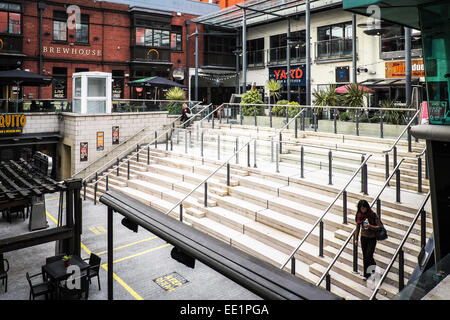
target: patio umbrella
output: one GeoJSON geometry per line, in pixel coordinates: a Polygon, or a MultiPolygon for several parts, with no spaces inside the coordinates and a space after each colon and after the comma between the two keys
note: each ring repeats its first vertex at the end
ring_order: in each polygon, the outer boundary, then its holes
{"type": "MultiPolygon", "coordinates": [[[[5,71],[0,72],[0,84],[2,85],[31,86],[39,86],[48,85],[51,83],[51,79],[38,74],[26,71],[20,69],[11,70],[5,71]]],[[[18,111],[18,104],[19,102],[17,98],[16,103],[16,114],[18,111]]]]}
{"type": "Polygon", "coordinates": [[[132,81],[128,81],[127,85],[132,86],[146,86],[165,87],[176,87],[187,88],[183,85],[178,83],[162,77],[156,76],[152,77],[150,77],[132,81]]]}
{"type": "MultiPolygon", "coordinates": [[[[349,85],[346,85],[338,87],[335,90],[336,93],[347,93],[349,85]]],[[[358,85],[358,90],[362,90],[367,93],[374,93],[374,90],[373,90],[369,88],[364,86],[358,85]]]]}

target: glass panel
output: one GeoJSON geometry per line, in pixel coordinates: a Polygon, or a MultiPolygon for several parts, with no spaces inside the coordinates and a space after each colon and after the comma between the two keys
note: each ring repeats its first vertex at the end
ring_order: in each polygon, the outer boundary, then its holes
{"type": "Polygon", "coordinates": [[[88,97],[106,97],[106,79],[104,78],[97,78],[89,77],[88,80],[88,97]]]}
{"type": "Polygon", "coordinates": [[[170,45],[171,49],[175,50],[177,47],[177,34],[173,33],[171,33],[170,45]]]}
{"type": "Polygon", "coordinates": [[[105,113],[106,111],[106,101],[89,101],[88,99],[87,104],[87,113],[90,114],[101,113],[105,113]]]}
{"type": "Polygon", "coordinates": [[[182,50],[182,36],[181,34],[177,34],[177,50],[182,50]]]}
{"type": "Polygon", "coordinates": [[[84,43],[88,43],[89,41],[89,25],[87,24],[80,24],[80,28],[77,28],[76,31],[76,41],[79,42],[84,43]]]}
{"type": "Polygon", "coordinates": [[[66,22],[54,21],[53,28],[54,26],[53,34],[53,38],[54,40],[63,41],[67,41],[67,27],[66,22]]]}
{"type": "Polygon", "coordinates": [[[12,34],[21,34],[21,15],[18,13],[9,13],[9,32],[12,34]]]}
{"type": "Polygon", "coordinates": [[[81,113],[81,100],[79,99],[73,99],[73,112],[76,113],[81,113]]]}
{"type": "Polygon", "coordinates": [[[338,39],[343,38],[343,30],[342,26],[333,26],[331,29],[331,33],[332,39],[338,39]]]}
{"type": "Polygon", "coordinates": [[[6,12],[0,12],[0,33],[8,33],[8,13],[6,12]]]}
{"type": "Polygon", "coordinates": [[[144,41],[145,29],[143,28],[136,28],[136,45],[144,45],[144,41]]]}
{"type": "Polygon", "coordinates": [[[329,40],[330,38],[330,27],[322,27],[318,28],[318,41],[329,40]]]}
{"type": "Polygon", "coordinates": [[[145,46],[153,46],[153,29],[145,29],[145,46]]]}
{"type": "Polygon", "coordinates": [[[345,24],[345,32],[344,30],[345,34],[344,37],[348,39],[352,39],[352,24],[345,24]]]}
{"type": "Polygon", "coordinates": [[[20,12],[21,11],[21,7],[20,4],[14,4],[10,3],[9,6],[9,10],[12,11],[20,12]]]}
{"type": "Polygon", "coordinates": [[[75,97],[81,97],[81,77],[77,77],[76,79],[75,77],[75,97]]]}
{"type": "Polygon", "coordinates": [[[170,32],[166,30],[162,30],[164,31],[161,31],[161,46],[164,47],[169,47],[170,43],[170,32]]]}
{"type": "Polygon", "coordinates": [[[8,3],[0,2],[0,10],[8,10],[8,3]]]}
{"type": "Polygon", "coordinates": [[[162,46],[161,45],[162,41],[161,36],[162,38],[161,30],[154,30],[153,41],[153,46],[158,47],[162,46]]]}

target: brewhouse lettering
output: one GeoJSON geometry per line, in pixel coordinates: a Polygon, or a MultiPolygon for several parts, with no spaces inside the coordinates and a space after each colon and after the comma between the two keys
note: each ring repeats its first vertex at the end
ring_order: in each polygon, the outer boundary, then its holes
{"type": "Polygon", "coordinates": [[[43,46],[43,54],[48,53],[65,54],[69,54],[75,56],[96,56],[100,57],[102,56],[102,52],[101,50],[89,49],[77,48],[59,47],[47,46],[43,46]]]}
{"type": "Polygon", "coordinates": [[[1,114],[0,117],[0,134],[11,133],[18,133],[22,132],[22,130],[26,123],[26,116],[22,114],[1,114]]]}

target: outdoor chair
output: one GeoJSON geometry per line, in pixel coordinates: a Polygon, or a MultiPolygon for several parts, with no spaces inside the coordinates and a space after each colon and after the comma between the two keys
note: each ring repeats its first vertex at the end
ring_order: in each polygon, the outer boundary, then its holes
{"type": "MultiPolygon", "coordinates": [[[[62,260],[65,254],[61,254],[57,255],[49,257],[46,258],[46,265],[47,265],[53,262],[60,260],[62,260]]],[[[42,270],[43,281],[46,282],[47,280],[47,276],[45,272],[43,271],[42,270]]]]}
{"type": "Polygon", "coordinates": [[[33,284],[32,279],[42,275],[42,273],[31,275],[27,272],[26,277],[30,287],[30,293],[29,298],[30,300],[42,295],[46,295],[45,296],[47,300],[49,295],[53,293],[53,287],[50,283],[46,282],[42,282],[33,284]]]}
{"type": "Polygon", "coordinates": [[[7,288],[8,278],[7,272],[9,271],[9,264],[8,260],[3,258],[3,254],[0,254],[0,278],[2,281],[2,285],[4,285],[5,289],[5,293],[7,292],[7,288]]]}
{"type": "Polygon", "coordinates": [[[97,277],[98,279],[98,286],[100,291],[101,289],[99,275],[100,266],[101,262],[101,258],[98,256],[92,253],[91,253],[90,257],[86,259],[84,259],[85,261],[89,260],[88,263],[90,266],[89,271],[90,269],[89,278],[89,282],[91,278],[97,277]]]}
{"type": "MultiPolygon", "coordinates": [[[[80,281],[79,283],[80,287],[78,288],[69,288],[67,285],[67,279],[65,282],[60,291],[60,296],[59,298],[66,300],[81,299],[84,292],[84,299],[87,300],[89,295],[90,283],[90,268],[88,268],[85,273],[81,275],[79,279],[80,281]]],[[[78,279],[74,279],[75,281],[78,279]]]]}

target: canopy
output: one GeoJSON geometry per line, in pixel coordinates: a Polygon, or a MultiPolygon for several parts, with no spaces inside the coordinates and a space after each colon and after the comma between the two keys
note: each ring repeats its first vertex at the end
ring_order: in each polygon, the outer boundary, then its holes
{"type": "Polygon", "coordinates": [[[12,70],[4,71],[0,72],[0,84],[5,85],[12,85],[31,86],[35,86],[48,85],[51,83],[51,79],[38,74],[18,69],[14,69],[16,70],[12,70]]]}
{"type": "Polygon", "coordinates": [[[373,5],[379,7],[381,16],[377,18],[379,19],[415,29],[420,30],[419,13],[419,7],[425,4],[436,2],[433,0],[343,0],[343,9],[359,14],[372,17],[376,12],[368,8],[373,5]]]}
{"type": "MultiPolygon", "coordinates": [[[[335,90],[336,93],[344,93],[348,92],[348,89],[349,85],[346,85],[338,87],[335,90]]],[[[371,93],[375,92],[371,89],[364,86],[358,85],[358,90],[360,91],[362,90],[367,93],[371,93]]]]}
{"type": "Polygon", "coordinates": [[[168,79],[156,76],[152,77],[150,77],[137,80],[131,81],[126,84],[129,86],[146,86],[165,87],[178,87],[185,88],[185,86],[176,82],[172,81],[168,79]]]}

